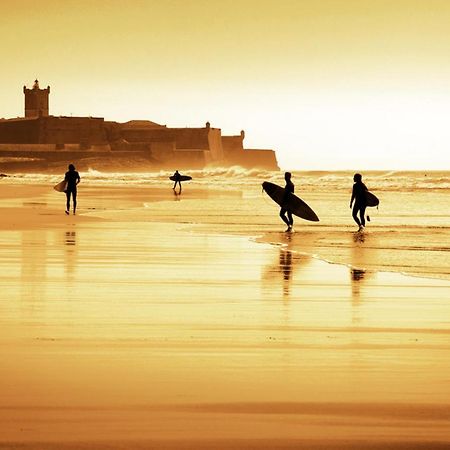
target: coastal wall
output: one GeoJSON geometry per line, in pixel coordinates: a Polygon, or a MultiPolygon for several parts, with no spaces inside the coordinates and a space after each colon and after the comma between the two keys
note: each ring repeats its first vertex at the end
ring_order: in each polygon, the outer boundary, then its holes
{"type": "Polygon", "coordinates": [[[276,154],[274,150],[266,149],[244,149],[243,153],[239,157],[239,165],[246,168],[258,168],[270,170],[279,170],[279,168],[276,157],[276,154]]]}
{"type": "Polygon", "coordinates": [[[225,163],[230,165],[234,165],[238,164],[239,157],[244,151],[243,143],[244,135],[241,131],[241,135],[229,136],[222,136],[222,143],[225,163]]]}
{"type": "Polygon", "coordinates": [[[16,144],[57,144],[61,146],[65,144],[80,144],[86,148],[93,144],[95,145],[104,144],[108,142],[103,118],[79,117],[61,117],[49,116],[45,117],[15,119],[0,121],[0,143],[16,144]]]}
{"type": "Polygon", "coordinates": [[[71,159],[71,151],[75,157],[81,156],[79,152],[87,152],[89,158],[98,156],[102,158],[107,152],[111,158],[133,158],[157,168],[174,166],[196,168],[203,168],[206,164],[225,165],[240,165],[244,167],[261,167],[275,170],[278,169],[275,153],[271,150],[244,150],[243,143],[245,135],[244,130],[237,136],[222,136],[221,128],[212,128],[208,121],[204,127],[171,128],[148,120],[133,120],[123,123],[107,121],[99,117],[85,117],[53,116],[49,115],[49,100],[50,87],[40,90],[37,78],[32,89],[22,88],[25,95],[25,117],[10,119],[0,119],[0,157],[30,159],[42,157],[51,160],[60,159],[60,152],[66,158],[71,159]]]}
{"type": "Polygon", "coordinates": [[[167,167],[203,168],[206,164],[237,165],[247,168],[262,168],[270,170],[278,170],[275,152],[271,150],[255,149],[243,150],[244,133],[234,136],[222,136],[220,129],[208,126],[200,128],[169,128],[162,126],[140,126],[110,122],[105,122],[102,118],[56,117],[51,116],[27,119],[0,120],[0,157],[14,156],[25,158],[29,156],[52,160],[71,159],[69,152],[75,152],[73,157],[80,157],[79,151],[85,151],[92,155],[99,156],[109,151],[112,156],[127,155],[139,155],[154,166],[167,167]],[[52,154],[62,151],[63,155],[52,154]]]}
{"type": "Polygon", "coordinates": [[[7,152],[14,154],[23,153],[23,154],[39,152],[52,152],[54,153],[72,151],[77,151],[81,150],[91,152],[110,152],[111,148],[109,144],[93,145],[90,146],[89,149],[84,149],[78,144],[64,144],[63,148],[56,144],[0,144],[0,151],[2,155],[7,152]]]}
{"type": "Polygon", "coordinates": [[[209,156],[209,152],[201,150],[176,150],[174,154],[173,159],[169,161],[171,167],[175,169],[202,169],[210,160],[209,156]]]}
{"type": "Polygon", "coordinates": [[[243,143],[245,136],[245,132],[241,131],[240,135],[228,136],[223,136],[222,141],[225,163],[228,165],[238,165],[245,168],[260,168],[270,170],[279,170],[279,168],[276,157],[275,151],[264,149],[244,149],[243,143]]]}
{"type": "Polygon", "coordinates": [[[221,129],[207,127],[208,133],[208,143],[211,159],[212,161],[222,163],[224,159],[224,154],[223,150],[222,143],[221,129]]]}
{"type": "Polygon", "coordinates": [[[168,161],[172,161],[175,157],[175,151],[176,149],[174,141],[170,141],[166,142],[154,142],[150,144],[150,150],[151,158],[162,163],[167,163],[168,161]]]}
{"type": "Polygon", "coordinates": [[[86,148],[92,145],[107,144],[107,136],[103,124],[104,118],[82,117],[63,117],[50,116],[37,119],[40,127],[40,143],[55,143],[60,145],[76,143],[86,148]]]}
{"type": "Polygon", "coordinates": [[[11,119],[9,120],[0,120],[0,143],[11,144],[23,144],[27,143],[32,144],[40,143],[39,137],[40,129],[38,119],[11,119]]]}

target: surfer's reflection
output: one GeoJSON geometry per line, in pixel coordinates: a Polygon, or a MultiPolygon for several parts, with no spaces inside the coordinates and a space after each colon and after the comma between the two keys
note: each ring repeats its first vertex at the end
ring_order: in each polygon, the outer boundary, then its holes
{"type": "Polygon", "coordinates": [[[181,199],[181,192],[182,191],[178,192],[174,189],[173,191],[174,195],[174,200],[176,201],[180,201],[181,199]]]}
{"type": "Polygon", "coordinates": [[[351,321],[353,325],[358,325],[361,321],[360,311],[361,299],[361,286],[364,281],[364,279],[366,272],[364,269],[352,268],[350,269],[351,285],[351,290],[352,294],[351,301],[352,305],[351,314],[351,321]]]}
{"type": "Polygon", "coordinates": [[[280,248],[279,256],[277,261],[272,264],[268,265],[265,270],[263,276],[264,281],[269,283],[270,290],[278,283],[274,284],[274,281],[279,281],[279,276],[281,273],[282,279],[283,297],[288,297],[290,294],[290,285],[292,278],[295,255],[293,255],[293,252],[284,248],[280,248]]]}
{"type": "Polygon", "coordinates": [[[286,245],[279,248],[278,258],[270,264],[265,267],[262,277],[265,289],[269,295],[273,294],[275,288],[279,286],[280,280],[282,285],[283,297],[287,301],[291,295],[292,289],[298,288],[300,280],[304,275],[302,270],[299,274],[299,268],[303,269],[311,263],[312,259],[309,255],[300,254],[296,251],[290,249],[289,245],[286,245]]]}
{"type": "Polygon", "coordinates": [[[359,269],[353,268],[350,270],[352,281],[359,281],[363,279],[365,275],[366,271],[363,269],[359,269]]]}
{"type": "Polygon", "coordinates": [[[74,231],[66,231],[65,234],[65,245],[76,245],[76,232],[74,231]]]}
{"type": "Polygon", "coordinates": [[[66,249],[65,256],[65,270],[67,275],[69,279],[72,279],[73,275],[75,271],[77,254],[76,239],[76,231],[66,231],[64,237],[65,251],[66,249]]]}
{"type": "Polygon", "coordinates": [[[364,232],[358,231],[353,234],[353,241],[356,243],[364,243],[365,241],[365,236],[364,232]]]}
{"type": "Polygon", "coordinates": [[[293,266],[292,263],[292,252],[285,249],[281,249],[279,257],[279,269],[283,276],[283,294],[287,297],[290,293],[290,284],[292,273],[293,266]]]}

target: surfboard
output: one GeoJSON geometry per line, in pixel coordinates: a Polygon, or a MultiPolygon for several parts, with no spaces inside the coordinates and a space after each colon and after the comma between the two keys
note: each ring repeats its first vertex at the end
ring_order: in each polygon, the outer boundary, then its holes
{"type": "Polygon", "coordinates": [[[311,221],[318,222],[319,220],[318,216],[315,213],[305,202],[294,194],[291,193],[290,192],[286,202],[284,199],[285,195],[285,189],[273,183],[269,182],[264,182],[262,186],[265,192],[279,205],[285,208],[295,215],[306,220],[311,221]]]}
{"type": "Polygon", "coordinates": [[[379,205],[379,199],[372,193],[370,191],[366,191],[365,193],[367,205],[369,207],[374,207],[379,205]]]}
{"type": "Polygon", "coordinates": [[[67,188],[67,182],[68,181],[64,180],[62,181],[53,187],[54,189],[55,190],[59,192],[65,192],[67,188]]]}
{"type": "MultiPolygon", "coordinates": [[[[179,181],[187,181],[192,180],[192,177],[190,176],[181,175],[179,178],[179,181]]],[[[175,176],[173,176],[169,177],[170,180],[175,181],[177,180],[175,176]]]]}

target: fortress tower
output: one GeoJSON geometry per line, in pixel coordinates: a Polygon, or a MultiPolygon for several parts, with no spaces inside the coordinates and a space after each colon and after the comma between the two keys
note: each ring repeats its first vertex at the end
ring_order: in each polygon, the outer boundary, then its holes
{"type": "Polygon", "coordinates": [[[25,95],[25,117],[29,118],[33,117],[48,116],[49,114],[49,98],[50,88],[48,85],[46,89],[40,89],[38,80],[35,80],[34,84],[32,89],[27,89],[25,85],[23,88],[23,91],[25,95]]]}

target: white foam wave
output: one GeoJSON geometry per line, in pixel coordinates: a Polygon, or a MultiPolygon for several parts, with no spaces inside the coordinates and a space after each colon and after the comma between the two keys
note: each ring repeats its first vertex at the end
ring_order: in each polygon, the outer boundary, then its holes
{"type": "MultiPolygon", "coordinates": [[[[284,184],[283,172],[258,169],[246,169],[238,166],[230,167],[208,167],[204,169],[187,170],[181,172],[192,177],[192,183],[204,186],[226,188],[232,188],[260,186],[263,181],[270,181],[280,185],[284,184]]],[[[385,191],[406,192],[418,190],[450,190],[450,172],[371,172],[364,174],[364,181],[370,190],[376,193],[385,191]]],[[[80,171],[81,178],[84,183],[106,185],[163,185],[169,182],[168,178],[173,175],[173,171],[165,170],[135,172],[129,171],[102,171],[92,167],[85,171],[80,171]]],[[[293,179],[297,192],[306,191],[314,192],[335,191],[350,191],[353,184],[353,172],[325,172],[293,172],[293,179]]],[[[60,181],[64,173],[62,170],[60,174],[38,173],[24,173],[12,174],[7,179],[14,183],[21,183],[54,184],[60,181]]]]}

